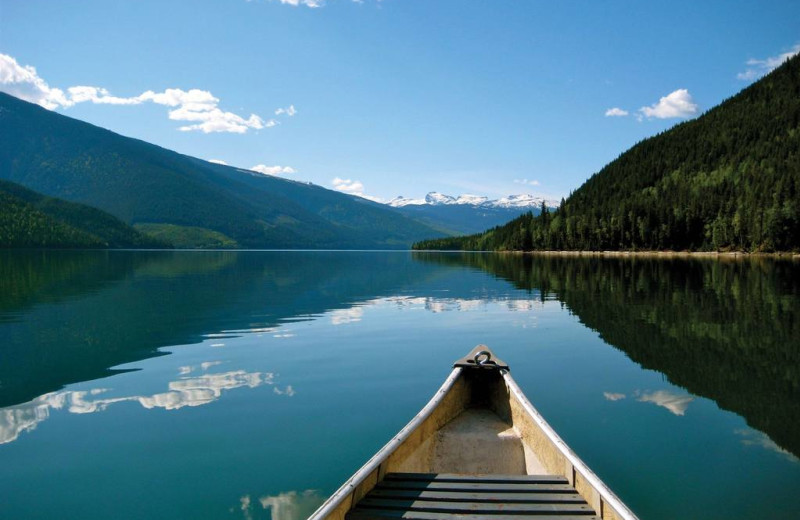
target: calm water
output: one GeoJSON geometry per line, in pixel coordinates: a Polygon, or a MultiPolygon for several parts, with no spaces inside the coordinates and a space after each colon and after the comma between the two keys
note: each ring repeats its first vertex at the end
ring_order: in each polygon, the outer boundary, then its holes
{"type": "Polygon", "coordinates": [[[96,518],[303,519],[420,409],[449,373],[451,362],[479,343],[489,344],[510,366],[521,388],[574,450],[644,519],[800,518],[800,263],[753,261],[746,262],[555,259],[494,255],[328,252],[0,252],[0,518],[96,518]]]}

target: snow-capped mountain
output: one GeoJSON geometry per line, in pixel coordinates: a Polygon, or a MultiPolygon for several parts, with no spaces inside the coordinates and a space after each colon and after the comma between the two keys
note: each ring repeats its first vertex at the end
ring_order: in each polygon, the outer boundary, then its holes
{"type": "Polygon", "coordinates": [[[436,192],[429,192],[425,197],[426,204],[436,205],[445,204],[450,204],[455,203],[456,199],[451,196],[443,194],[436,192]]]}
{"type": "Polygon", "coordinates": [[[465,194],[462,194],[455,199],[454,204],[482,205],[490,202],[488,197],[465,194]]]}
{"type": "Polygon", "coordinates": [[[555,208],[558,203],[528,194],[511,195],[495,200],[491,200],[484,196],[464,194],[456,197],[436,192],[430,192],[422,199],[416,199],[399,196],[386,203],[405,215],[436,229],[452,234],[466,234],[477,233],[505,223],[530,210],[534,215],[539,214],[543,200],[547,208],[555,208]]]}
{"type": "Polygon", "coordinates": [[[495,201],[491,201],[495,207],[518,208],[541,208],[542,202],[549,208],[556,208],[559,204],[559,202],[555,200],[550,200],[529,194],[520,194],[516,195],[511,195],[502,198],[495,201]]]}
{"type": "Polygon", "coordinates": [[[430,192],[422,199],[406,198],[400,195],[386,203],[394,207],[403,207],[411,205],[466,205],[490,208],[506,208],[529,209],[540,208],[543,201],[548,208],[558,207],[558,202],[529,194],[521,194],[511,195],[495,200],[491,200],[484,196],[465,194],[455,197],[437,192],[430,192]]]}
{"type": "Polygon", "coordinates": [[[394,207],[402,207],[410,205],[423,205],[427,204],[426,199],[413,199],[399,196],[385,203],[388,205],[394,207]]]}

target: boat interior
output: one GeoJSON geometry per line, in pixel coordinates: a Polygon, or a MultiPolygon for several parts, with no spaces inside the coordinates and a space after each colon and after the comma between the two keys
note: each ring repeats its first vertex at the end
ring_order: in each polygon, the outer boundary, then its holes
{"type": "Polygon", "coordinates": [[[568,520],[615,519],[636,520],[635,516],[616,497],[569,449],[532,406],[510,376],[506,365],[479,347],[454,365],[454,370],[425,408],[334,495],[311,519],[368,520],[407,518],[422,520],[474,520],[481,518],[508,520],[527,518],[568,520]]]}

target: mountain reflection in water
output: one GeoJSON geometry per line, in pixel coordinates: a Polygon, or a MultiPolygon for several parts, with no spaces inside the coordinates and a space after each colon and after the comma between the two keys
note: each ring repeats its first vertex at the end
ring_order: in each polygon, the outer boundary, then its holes
{"type": "Polygon", "coordinates": [[[489,344],[513,365],[518,382],[559,433],[643,519],[736,517],[753,519],[789,517],[800,477],[799,449],[798,270],[792,262],[647,261],[639,259],[542,258],[518,255],[351,252],[122,252],[0,252],[0,479],[5,483],[2,512],[10,518],[304,518],[414,415],[441,383],[452,361],[479,342],[489,344]]]}
{"type": "Polygon", "coordinates": [[[331,311],[335,325],[359,321],[362,305],[389,302],[402,306],[423,306],[430,311],[461,310],[480,305],[483,298],[475,298],[469,284],[477,283],[472,275],[456,272],[442,278],[442,268],[410,260],[406,254],[363,252],[288,252],[172,251],[144,252],[0,251],[0,321],[6,341],[0,353],[0,407],[23,403],[72,383],[95,379],[123,371],[112,367],[164,354],[160,347],[198,343],[210,338],[219,339],[249,333],[274,332],[288,339],[293,332],[276,328],[289,322],[306,321],[331,311]],[[403,295],[412,287],[423,294],[403,295]]]}
{"type": "MultiPolygon", "coordinates": [[[[593,257],[526,255],[446,254],[417,253],[413,256],[420,261],[477,268],[507,280],[522,289],[539,292],[542,298],[557,298],[587,326],[597,331],[607,343],[621,350],[644,367],[664,373],[671,382],[687,389],[692,394],[712,399],[721,407],[743,416],[751,426],[766,433],[780,447],[800,456],[800,262],[791,260],[751,259],[666,259],[635,257],[593,257]]],[[[670,400],[664,395],[643,395],[637,399],[661,405],[681,416],[690,401],[670,400]]]]}

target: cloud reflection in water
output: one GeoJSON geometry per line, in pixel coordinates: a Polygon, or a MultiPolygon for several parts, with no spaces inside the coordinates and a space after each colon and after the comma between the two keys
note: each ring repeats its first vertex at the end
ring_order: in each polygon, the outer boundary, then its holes
{"type": "Polygon", "coordinates": [[[395,296],[369,300],[351,308],[335,310],[330,313],[331,320],[334,325],[362,320],[365,307],[377,306],[390,304],[407,309],[422,309],[435,313],[450,312],[454,311],[465,312],[482,310],[493,304],[499,304],[511,311],[526,312],[543,307],[543,302],[532,299],[497,299],[475,298],[469,299],[457,298],[418,297],[404,296],[395,296]]]}
{"type": "Polygon", "coordinates": [[[675,415],[680,416],[684,415],[689,405],[695,398],[686,394],[677,394],[664,390],[654,392],[642,394],[636,399],[641,402],[649,402],[665,408],[675,415]]]}
{"type": "Polygon", "coordinates": [[[759,431],[750,429],[738,429],[733,431],[737,436],[741,437],[741,443],[746,446],[757,446],[762,448],[779,454],[783,456],[789,461],[797,463],[800,461],[797,457],[788,451],[782,448],[765,434],[759,431]]]}
{"type": "Polygon", "coordinates": [[[364,312],[363,307],[357,306],[352,308],[335,310],[330,313],[331,324],[335,326],[355,322],[361,321],[364,312]]]}
{"type": "Polygon", "coordinates": [[[307,490],[302,492],[294,491],[284,492],[277,495],[260,497],[257,501],[253,500],[250,495],[245,495],[240,498],[239,508],[231,508],[232,512],[238,509],[245,520],[254,520],[258,518],[270,518],[274,520],[303,520],[309,517],[323,502],[325,498],[315,490],[307,490]],[[257,508],[260,503],[261,509],[257,508]]]}
{"type": "MultiPolygon", "coordinates": [[[[275,374],[268,372],[247,372],[242,370],[221,373],[203,374],[193,377],[181,377],[177,380],[168,383],[168,391],[146,396],[97,397],[108,393],[110,389],[100,388],[87,391],[69,391],[49,393],[23,404],[0,409],[0,444],[12,442],[17,439],[22,432],[34,430],[38,424],[49,418],[51,410],[66,410],[71,413],[80,414],[93,413],[103,411],[115,403],[128,402],[137,402],[146,409],[154,409],[177,410],[184,407],[200,406],[218,400],[224,391],[245,387],[254,388],[264,385],[275,385],[275,374]]],[[[199,369],[205,371],[221,362],[205,362],[197,367],[186,366],[179,368],[179,375],[184,376],[199,369]]],[[[284,389],[274,386],[274,393],[290,397],[295,395],[295,391],[290,384],[284,389]]]]}
{"type": "MultiPolygon", "coordinates": [[[[647,393],[643,393],[639,389],[633,392],[638,402],[651,403],[667,409],[676,416],[684,416],[689,404],[695,399],[692,395],[674,393],[667,390],[661,390],[647,393]]],[[[603,392],[604,398],[609,401],[619,401],[627,398],[625,393],[603,392]]]]}

